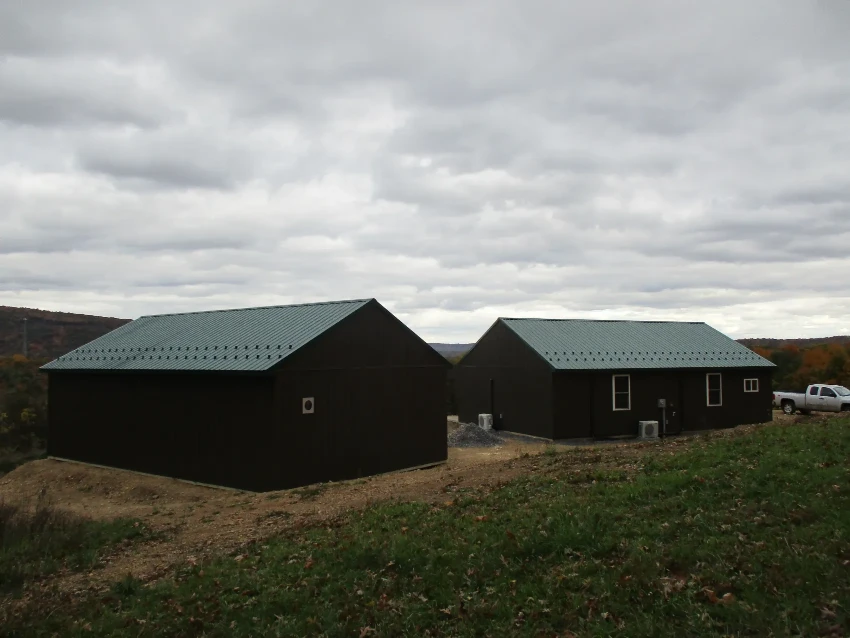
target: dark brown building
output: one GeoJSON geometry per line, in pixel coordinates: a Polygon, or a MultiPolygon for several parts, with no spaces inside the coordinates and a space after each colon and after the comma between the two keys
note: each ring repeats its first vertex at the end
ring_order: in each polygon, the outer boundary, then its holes
{"type": "Polygon", "coordinates": [[[438,463],[447,459],[444,401],[448,363],[442,357],[374,299],[142,317],[43,366],[49,377],[49,424],[48,453],[52,456],[256,491],[283,489],[319,482],[340,480],[438,463]]]}
{"type": "Polygon", "coordinates": [[[661,429],[666,415],[666,434],[771,421],[771,377],[774,364],[703,323],[527,319],[499,319],[455,368],[459,420],[474,423],[480,413],[493,414],[498,429],[550,439],[595,438],[637,434],[639,421],[658,421],[661,429]],[[663,413],[658,400],[666,402],[663,413]]]}

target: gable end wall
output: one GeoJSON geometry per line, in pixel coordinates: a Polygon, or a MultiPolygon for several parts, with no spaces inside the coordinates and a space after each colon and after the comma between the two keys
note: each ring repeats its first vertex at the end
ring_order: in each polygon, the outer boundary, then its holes
{"type": "Polygon", "coordinates": [[[501,417],[500,429],[550,439],[553,435],[552,369],[529,346],[501,321],[497,321],[456,367],[456,390],[460,422],[477,422],[479,413],[490,413],[490,379],[494,384],[494,417],[501,417]]]}

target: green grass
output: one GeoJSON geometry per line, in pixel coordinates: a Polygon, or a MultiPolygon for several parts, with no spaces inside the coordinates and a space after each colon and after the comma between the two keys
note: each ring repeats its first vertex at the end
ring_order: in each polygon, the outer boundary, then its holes
{"type": "MultiPolygon", "coordinates": [[[[469,494],[440,505],[410,504],[382,506],[356,513],[335,527],[315,529],[252,546],[248,551],[180,571],[171,579],[146,587],[131,579],[116,585],[107,597],[41,607],[8,635],[73,635],[278,636],[610,636],[699,636],[842,635],[850,629],[850,420],[835,420],[827,423],[765,427],[740,435],[695,440],[682,452],[662,444],[648,449],[630,466],[579,468],[574,463],[588,455],[569,451],[542,456],[536,472],[485,495],[469,494]]],[[[600,455],[603,460],[618,454],[612,449],[600,455]]]]}
{"type": "Polygon", "coordinates": [[[146,529],[137,521],[123,519],[105,522],[97,522],[63,511],[42,497],[30,507],[0,502],[0,594],[18,594],[24,584],[48,576],[63,567],[73,570],[91,569],[96,567],[104,549],[127,540],[138,539],[146,534],[146,529]]]}

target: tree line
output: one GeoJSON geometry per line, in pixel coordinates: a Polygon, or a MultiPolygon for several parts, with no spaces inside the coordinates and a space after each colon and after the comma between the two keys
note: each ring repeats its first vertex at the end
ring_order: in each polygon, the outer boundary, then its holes
{"type": "Polygon", "coordinates": [[[39,367],[49,361],[45,359],[29,359],[20,355],[0,357],[0,457],[7,453],[27,453],[34,450],[44,449],[47,436],[47,377],[39,372],[39,367]]]}
{"type": "Polygon", "coordinates": [[[837,384],[850,387],[850,342],[843,343],[829,343],[806,347],[801,347],[793,343],[789,343],[776,347],[752,346],[753,351],[771,361],[777,366],[773,375],[773,390],[802,391],[810,384],[817,383],[837,384]]]}

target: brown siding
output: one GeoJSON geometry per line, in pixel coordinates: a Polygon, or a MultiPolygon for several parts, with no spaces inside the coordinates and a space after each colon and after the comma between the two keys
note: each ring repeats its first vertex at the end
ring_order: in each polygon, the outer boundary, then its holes
{"type": "Polygon", "coordinates": [[[623,371],[597,371],[589,374],[593,389],[593,416],[594,436],[599,438],[638,434],[638,422],[644,420],[655,420],[662,424],[662,412],[658,405],[658,399],[665,399],[667,403],[667,433],[672,434],[681,432],[681,418],[682,414],[680,376],[676,371],[643,371],[625,370],[623,371]],[[630,378],[630,395],[631,402],[629,410],[613,410],[612,380],[613,375],[628,374],[630,378]]]}
{"type": "Polygon", "coordinates": [[[586,373],[557,372],[553,376],[554,434],[555,439],[587,438],[593,436],[592,412],[591,407],[593,400],[593,388],[592,377],[586,373]]]}
{"type": "Polygon", "coordinates": [[[331,480],[336,481],[445,461],[447,457],[446,424],[443,403],[446,373],[442,368],[404,368],[388,367],[347,370],[280,371],[277,381],[274,447],[280,453],[272,467],[277,474],[273,479],[275,484],[284,488],[331,480]],[[302,400],[306,396],[315,400],[315,413],[302,414],[302,400]]]}
{"type": "Polygon", "coordinates": [[[285,361],[277,373],[275,396],[274,441],[280,457],[270,470],[276,476],[268,478],[282,487],[293,487],[321,481],[346,479],[445,461],[447,457],[445,399],[448,362],[379,304],[372,302],[285,361]],[[305,396],[315,398],[315,414],[302,414],[302,400],[305,396]]]}
{"type": "Polygon", "coordinates": [[[772,371],[763,369],[743,370],[728,370],[704,371],[683,373],[685,406],[684,430],[697,430],[733,427],[737,425],[772,421],[772,371]],[[708,407],[706,397],[706,372],[720,372],[722,376],[722,406],[708,407]],[[744,378],[759,378],[759,393],[744,393],[744,378]]]}
{"type": "Polygon", "coordinates": [[[49,377],[50,423],[49,454],[59,457],[244,489],[260,489],[259,469],[265,464],[272,409],[272,377],[219,375],[51,373],[49,377]]]}
{"type": "Polygon", "coordinates": [[[451,367],[446,359],[409,329],[404,324],[374,300],[283,361],[279,369],[321,369],[377,367],[417,366],[435,367],[447,370],[451,367]]]}
{"type": "Polygon", "coordinates": [[[658,399],[663,398],[667,401],[667,434],[674,434],[690,430],[726,428],[744,424],[767,422],[772,419],[771,394],[771,372],[763,369],[743,370],[720,370],[723,381],[723,405],[719,407],[706,406],[705,376],[708,371],[674,370],[648,371],[560,372],[554,374],[554,438],[561,439],[591,437],[601,438],[637,434],[639,420],[657,420],[662,427],[663,412],[657,407],[658,399]],[[613,374],[629,374],[631,383],[631,408],[627,411],[613,411],[612,378],[613,374]],[[744,393],[743,384],[744,378],[759,378],[759,393],[744,393]]]}
{"type": "Polygon", "coordinates": [[[642,420],[657,420],[662,426],[662,412],[657,406],[657,399],[663,398],[667,400],[668,435],[690,430],[725,428],[743,424],[765,422],[772,419],[771,400],[771,373],[762,369],[750,370],[719,370],[723,380],[723,406],[707,407],[706,392],[706,373],[715,371],[672,370],[668,371],[631,371],[595,373],[591,374],[594,436],[601,437],[637,434],[638,422],[642,420]],[[614,412],[611,386],[613,374],[631,374],[631,410],[614,412]],[[760,393],[743,393],[744,378],[760,378],[760,393]]]}
{"type": "Polygon", "coordinates": [[[536,354],[512,331],[499,321],[490,329],[456,367],[456,389],[459,419],[463,422],[477,422],[478,413],[490,413],[490,379],[494,384],[494,416],[501,417],[500,429],[546,438],[553,439],[553,400],[551,367],[536,354]]]}

